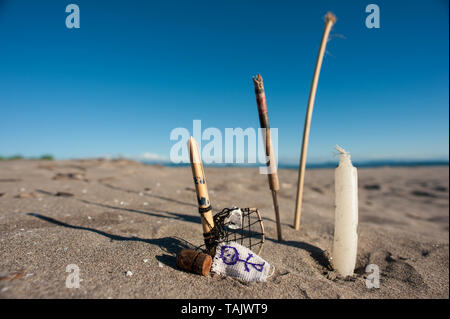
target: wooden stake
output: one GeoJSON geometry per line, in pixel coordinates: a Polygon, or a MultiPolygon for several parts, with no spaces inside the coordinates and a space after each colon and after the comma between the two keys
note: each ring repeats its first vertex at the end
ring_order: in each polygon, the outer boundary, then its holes
{"type": "Polygon", "coordinates": [[[330,12],[328,12],[325,18],[325,26],[321,43],[313,76],[308,103],[303,135],[302,147],[300,161],[298,179],[296,206],[294,223],[294,227],[297,231],[300,227],[301,207],[302,206],[303,188],[305,171],[307,155],[307,151],[310,128],[311,121],[314,103],[317,87],[320,72],[324,54],[330,31],[336,21],[336,17],[330,12]]]}
{"type": "Polygon", "coordinates": [[[206,178],[204,172],[202,163],[197,143],[193,137],[190,137],[188,144],[190,153],[190,160],[193,176],[197,197],[203,230],[204,239],[206,248],[210,254],[214,254],[214,244],[212,241],[212,237],[211,230],[213,229],[214,225],[211,206],[206,182],[206,178]]]}
{"type": "Polygon", "coordinates": [[[280,221],[278,200],[277,197],[277,193],[280,188],[279,185],[277,170],[270,130],[269,120],[266,100],[263,82],[263,79],[259,73],[256,78],[253,77],[255,92],[257,103],[260,122],[260,127],[265,129],[265,154],[269,159],[266,163],[267,167],[272,171],[268,174],[269,186],[272,192],[273,202],[275,213],[277,228],[277,232],[278,240],[282,241],[281,223],[280,221]]]}

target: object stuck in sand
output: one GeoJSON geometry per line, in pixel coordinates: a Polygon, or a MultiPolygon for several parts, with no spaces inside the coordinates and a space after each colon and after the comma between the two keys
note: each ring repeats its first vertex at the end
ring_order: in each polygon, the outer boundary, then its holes
{"type": "Polygon", "coordinates": [[[194,138],[191,136],[188,142],[188,146],[190,157],[190,161],[197,197],[197,201],[203,229],[203,235],[206,248],[209,254],[213,256],[214,252],[215,242],[211,231],[214,227],[214,223],[212,215],[212,209],[207,188],[206,179],[199,150],[198,145],[194,138]]]}
{"type": "Polygon", "coordinates": [[[240,240],[243,245],[244,241],[248,242],[248,248],[250,249],[259,244],[259,254],[261,250],[264,242],[264,229],[261,217],[258,210],[254,208],[248,208],[240,209],[242,216],[241,227],[238,228],[234,221],[238,219],[236,210],[239,210],[236,207],[224,209],[213,217],[211,203],[210,203],[206,179],[197,143],[193,137],[189,138],[188,145],[190,156],[190,160],[200,214],[202,223],[204,240],[207,253],[214,257],[215,249],[218,243],[223,242],[235,241],[240,240]],[[255,217],[257,221],[252,221],[250,217],[255,217]],[[252,242],[252,237],[258,238],[252,242]],[[233,217],[233,222],[230,221],[233,217]],[[251,229],[252,225],[254,229],[251,229]]]}
{"type": "Polygon", "coordinates": [[[214,227],[212,231],[213,236],[216,246],[221,243],[228,243],[232,241],[237,242],[251,250],[257,251],[257,254],[260,254],[264,245],[265,237],[263,221],[258,209],[254,208],[240,208],[234,207],[232,208],[226,208],[214,215],[214,227]]]}
{"type": "Polygon", "coordinates": [[[336,22],[336,16],[330,12],[327,12],[325,19],[325,25],[321,42],[311,85],[304,127],[302,145],[298,174],[297,191],[294,222],[294,229],[299,230],[300,226],[303,191],[307,154],[307,151],[312,115],[319,77],[322,64],[323,58],[328,40],[329,34],[333,26],[336,22]]]}
{"type": "Polygon", "coordinates": [[[263,129],[264,134],[265,150],[267,170],[268,179],[269,183],[269,187],[272,193],[273,204],[275,213],[277,229],[277,237],[279,241],[282,241],[281,221],[280,220],[279,207],[277,193],[280,189],[277,170],[277,165],[275,157],[270,128],[267,105],[262,76],[259,73],[253,80],[256,98],[261,129],[263,129]]]}
{"type": "Polygon", "coordinates": [[[221,275],[229,276],[246,281],[253,282],[263,282],[267,279],[270,268],[270,264],[246,247],[245,247],[233,241],[228,243],[220,243],[216,248],[216,254],[211,269],[212,271],[221,275]]]}
{"type": "Polygon", "coordinates": [[[357,245],[358,237],[357,233],[358,219],[358,183],[357,170],[352,164],[349,153],[337,145],[336,148],[340,153],[340,161],[338,166],[335,170],[335,220],[333,250],[333,266],[341,276],[352,276],[354,271],[357,255],[357,245]]]}
{"type": "Polygon", "coordinates": [[[213,256],[217,253],[216,249],[219,244],[226,244],[232,241],[236,242],[240,241],[241,245],[246,245],[248,250],[254,248],[258,248],[258,255],[261,251],[264,243],[264,228],[261,217],[258,210],[254,208],[248,208],[240,209],[236,207],[230,208],[226,208],[213,216],[205,175],[197,143],[193,137],[190,137],[188,144],[191,166],[199,210],[203,229],[204,245],[199,246],[196,250],[182,250],[177,256],[177,267],[203,275],[207,272],[205,268],[208,264],[206,257],[198,250],[205,246],[207,255],[213,256]],[[196,259],[201,256],[201,261],[196,259]]]}
{"type": "Polygon", "coordinates": [[[206,276],[210,273],[211,263],[212,265],[212,260],[211,256],[196,250],[190,249],[183,249],[177,256],[176,264],[178,268],[194,273],[201,275],[206,276]]]}
{"type": "MultiPolygon", "coordinates": [[[[264,242],[264,228],[261,216],[258,210],[253,208],[240,208],[234,207],[232,208],[227,208],[214,215],[214,226],[211,231],[211,238],[215,244],[213,247],[216,254],[218,245],[226,245],[232,242],[239,242],[241,246],[249,250],[255,249],[260,255],[264,242]]],[[[212,257],[205,254],[201,251],[205,244],[193,249],[183,249],[177,256],[177,266],[184,270],[206,276],[209,272],[212,261],[208,266],[208,259],[204,256],[212,257]],[[207,266],[208,271],[204,270],[207,266]]],[[[210,252],[207,248],[205,252],[210,252]]]]}

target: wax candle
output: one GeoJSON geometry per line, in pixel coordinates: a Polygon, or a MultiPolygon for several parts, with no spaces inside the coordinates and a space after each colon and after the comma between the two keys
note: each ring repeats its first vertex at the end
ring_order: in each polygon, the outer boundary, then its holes
{"type": "Polygon", "coordinates": [[[349,153],[339,147],[335,148],[341,153],[339,164],[335,171],[335,221],[333,251],[333,268],[342,276],[352,276],[355,268],[357,252],[357,240],[358,210],[358,193],[357,170],[352,164],[349,153]]]}

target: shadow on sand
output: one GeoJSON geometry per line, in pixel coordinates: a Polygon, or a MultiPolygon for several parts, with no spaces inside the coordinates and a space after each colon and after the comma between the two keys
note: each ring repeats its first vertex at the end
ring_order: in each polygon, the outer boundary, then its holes
{"type": "Polygon", "coordinates": [[[131,241],[142,242],[157,246],[167,254],[160,256],[156,256],[157,260],[173,268],[176,268],[176,256],[180,250],[186,248],[193,249],[195,246],[183,239],[176,237],[166,237],[154,239],[145,239],[134,236],[128,237],[112,234],[93,228],[73,225],[62,222],[50,217],[35,213],[28,213],[26,214],[56,225],[68,228],[92,232],[106,237],[113,241],[131,241]]]}
{"type": "MultiPolygon", "coordinates": [[[[194,246],[180,238],[168,237],[157,239],[144,239],[137,237],[125,237],[117,235],[109,234],[105,232],[91,228],[79,226],[70,225],[39,214],[29,213],[28,215],[34,216],[52,223],[69,228],[78,229],[94,232],[114,240],[126,240],[141,241],[150,244],[157,245],[170,254],[175,255],[183,248],[194,248],[194,246]]],[[[156,217],[172,219],[201,224],[201,220],[200,216],[195,216],[155,209],[152,208],[152,211],[146,211],[129,208],[112,206],[107,204],[99,203],[77,198],[76,200],[86,204],[111,209],[119,210],[156,217]]],[[[313,245],[304,242],[294,241],[280,241],[266,236],[265,239],[278,244],[294,247],[307,251],[314,260],[322,267],[328,270],[333,270],[325,251],[313,245]]],[[[175,256],[165,255],[163,256],[157,256],[158,261],[175,268],[175,256]]],[[[104,186],[123,191],[130,192],[135,192],[130,190],[126,190],[107,184],[103,184],[104,186]]],[[[39,189],[35,191],[51,196],[55,196],[52,193],[39,189]]],[[[162,199],[187,205],[187,204],[173,199],[162,197],[162,199]]],[[[272,219],[265,217],[265,219],[272,221],[272,219]]],[[[153,197],[160,197],[155,195],[153,197]]],[[[291,226],[286,224],[286,226],[291,226]]]]}
{"type": "MultiPolygon", "coordinates": [[[[121,207],[95,202],[77,198],[75,199],[85,204],[92,205],[105,208],[125,211],[135,213],[156,217],[171,219],[179,220],[193,223],[200,224],[201,220],[200,216],[195,216],[184,214],[163,210],[159,210],[151,207],[151,211],[147,211],[129,208],[121,207]]],[[[49,196],[56,196],[52,193],[41,189],[36,189],[36,192],[49,196]]],[[[166,198],[164,199],[176,202],[176,200],[166,198]]]]}
{"type": "Polygon", "coordinates": [[[179,220],[200,224],[201,220],[200,216],[195,216],[173,212],[151,208],[152,211],[146,211],[128,208],[123,207],[119,207],[101,203],[94,202],[86,200],[78,199],[79,201],[89,205],[93,205],[101,207],[106,208],[125,211],[135,213],[156,217],[172,219],[179,220]]]}
{"type": "Polygon", "coordinates": [[[139,194],[141,193],[146,196],[163,200],[175,203],[182,205],[194,207],[197,207],[197,205],[192,203],[189,203],[185,202],[159,195],[147,193],[148,192],[140,192],[123,188],[107,183],[99,183],[102,185],[108,188],[125,192],[130,193],[139,194]]]}
{"type": "Polygon", "coordinates": [[[284,241],[280,242],[277,240],[270,238],[265,238],[270,241],[271,241],[288,246],[295,247],[304,250],[309,253],[310,256],[322,267],[326,269],[331,271],[332,267],[329,259],[327,256],[325,251],[320,248],[310,244],[304,242],[292,241],[284,241]]]}

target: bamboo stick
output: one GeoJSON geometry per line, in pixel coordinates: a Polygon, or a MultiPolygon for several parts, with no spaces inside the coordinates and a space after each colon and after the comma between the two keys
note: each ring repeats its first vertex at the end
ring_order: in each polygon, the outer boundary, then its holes
{"type": "Polygon", "coordinates": [[[278,190],[280,189],[274,152],[270,129],[267,105],[262,77],[259,73],[256,78],[253,77],[255,92],[257,102],[260,125],[261,128],[265,129],[265,154],[269,159],[265,164],[272,169],[269,175],[268,173],[269,186],[272,193],[273,202],[276,220],[277,228],[277,237],[279,241],[282,241],[282,235],[280,218],[279,213],[279,207],[278,203],[277,194],[278,190]]]}
{"type": "Polygon", "coordinates": [[[211,206],[203,167],[197,143],[193,137],[190,137],[188,144],[190,153],[190,160],[194,182],[195,186],[201,219],[205,244],[207,249],[210,254],[213,254],[214,250],[214,244],[212,240],[213,238],[211,231],[213,229],[214,225],[211,206]]]}
{"type": "Polygon", "coordinates": [[[336,21],[335,15],[330,12],[328,12],[325,18],[325,26],[319,51],[311,85],[304,128],[302,146],[299,169],[297,193],[294,226],[297,231],[300,227],[300,223],[303,192],[304,179],[307,155],[307,151],[310,129],[311,120],[320,71],[327,42],[332,27],[336,21]]]}

